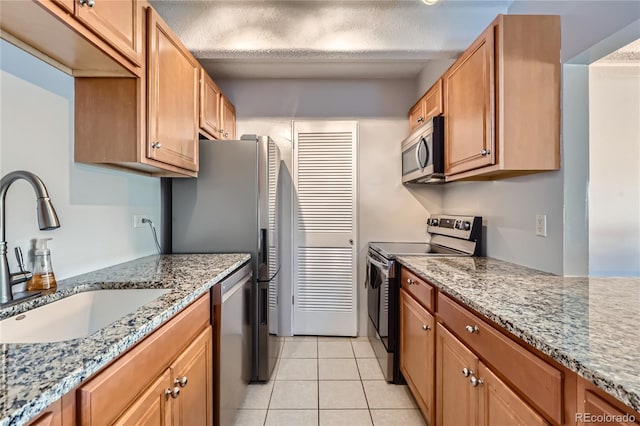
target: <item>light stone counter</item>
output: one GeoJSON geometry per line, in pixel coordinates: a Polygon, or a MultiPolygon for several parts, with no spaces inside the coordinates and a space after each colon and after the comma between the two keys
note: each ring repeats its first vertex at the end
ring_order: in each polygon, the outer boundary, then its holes
{"type": "Polygon", "coordinates": [[[415,273],[448,294],[523,340],[634,409],[640,412],[640,278],[598,278],[560,277],[491,258],[399,256],[398,261],[415,273]]]}
{"type": "Polygon", "coordinates": [[[249,261],[250,254],[197,254],[193,255],[166,255],[146,257],[60,281],[56,292],[6,309],[0,309],[0,320],[79,292],[100,289],[130,289],[163,288],[171,291],[86,338],[43,344],[0,344],[0,426],[25,424],[42,410],[78,385],[155,330],[181,310],[249,261]]]}

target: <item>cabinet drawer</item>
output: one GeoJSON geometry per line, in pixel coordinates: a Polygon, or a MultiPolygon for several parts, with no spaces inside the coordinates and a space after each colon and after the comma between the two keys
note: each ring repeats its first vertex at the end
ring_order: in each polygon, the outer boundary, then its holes
{"type": "Polygon", "coordinates": [[[406,291],[423,306],[432,312],[434,311],[434,288],[416,275],[405,268],[402,268],[401,273],[401,287],[406,291]]]}
{"type": "Polygon", "coordinates": [[[80,416],[79,425],[88,425],[109,424],[120,415],[139,394],[148,388],[149,384],[159,376],[193,339],[199,332],[210,324],[210,298],[208,292],[176,316],[110,365],[78,390],[78,412],[80,416]]]}
{"type": "Polygon", "coordinates": [[[468,346],[489,364],[495,366],[501,375],[505,377],[541,411],[551,418],[555,422],[562,424],[562,376],[561,372],[545,362],[498,331],[484,321],[444,295],[438,294],[438,315],[441,321],[468,346]]]}

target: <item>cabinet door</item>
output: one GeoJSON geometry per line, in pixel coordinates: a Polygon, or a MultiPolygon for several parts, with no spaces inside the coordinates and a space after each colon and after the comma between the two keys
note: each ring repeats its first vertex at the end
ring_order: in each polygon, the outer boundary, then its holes
{"type": "Polygon", "coordinates": [[[442,90],[442,79],[440,78],[427,92],[424,97],[424,114],[426,120],[432,117],[437,116],[443,113],[442,90]]]}
{"type": "Polygon", "coordinates": [[[423,99],[420,99],[411,109],[409,112],[409,128],[411,132],[423,124],[425,119],[424,114],[424,107],[423,109],[424,104],[423,99]]]}
{"type": "Polygon", "coordinates": [[[68,12],[72,14],[73,14],[74,10],[74,8],[75,0],[53,0],[53,2],[57,4],[68,12]]]}
{"type": "Polygon", "coordinates": [[[479,417],[479,426],[491,426],[500,425],[519,426],[548,425],[549,423],[517,395],[486,366],[480,361],[477,376],[482,382],[477,386],[480,394],[479,417]]]}
{"type": "Polygon", "coordinates": [[[435,367],[434,363],[435,353],[435,319],[429,312],[417,303],[408,293],[401,289],[400,294],[400,369],[408,383],[426,419],[428,424],[434,424],[434,393],[435,367]]]}
{"type": "Polygon", "coordinates": [[[171,381],[170,370],[168,369],[149,386],[113,424],[117,426],[137,425],[144,426],[160,426],[171,425],[172,417],[172,409],[170,401],[172,398],[167,392],[171,392],[171,381]]]}
{"type": "Polygon", "coordinates": [[[444,76],[445,116],[445,174],[449,175],[493,164],[495,162],[494,111],[495,88],[494,83],[494,30],[491,26],[454,64],[444,76]]]}
{"type": "Polygon", "coordinates": [[[212,334],[212,327],[207,327],[193,342],[171,366],[172,376],[175,386],[180,387],[180,393],[178,398],[172,400],[173,406],[174,425],[212,425],[213,399],[213,381],[212,334]]]}
{"type": "Polygon", "coordinates": [[[220,90],[204,69],[200,69],[200,118],[199,122],[201,131],[216,139],[220,137],[220,116],[221,94],[220,90]]]}
{"type": "Polygon", "coordinates": [[[148,157],[175,166],[194,171],[198,170],[198,100],[199,67],[197,62],[167,25],[151,7],[148,12],[148,94],[148,130],[147,153],[148,157]]]}
{"type": "Polygon", "coordinates": [[[221,106],[222,116],[221,121],[223,125],[223,139],[232,140],[236,138],[236,134],[235,129],[236,125],[235,108],[233,104],[223,95],[222,96],[221,106]]]}
{"type": "Polygon", "coordinates": [[[442,326],[438,323],[436,337],[436,425],[440,426],[457,425],[477,426],[478,392],[470,383],[470,376],[478,371],[478,358],[442,326]]]}
{"type": "Polygon", "coordinates": [[[141,14],[143,10],[137,0],[78,0],[75,10],[77,19],[81,21],[95,33],[119,51],[135,64],[139,66],[144,65],[143,47],[142,42],[141,14]]]}

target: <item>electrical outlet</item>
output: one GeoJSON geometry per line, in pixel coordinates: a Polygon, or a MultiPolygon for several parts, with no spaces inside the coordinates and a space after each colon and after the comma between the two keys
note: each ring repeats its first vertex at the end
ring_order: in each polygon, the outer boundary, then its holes
{"type": "Polygon", "coordinates": [[[142,222],[143,219],[147,217],[144,215],[134,215],[133,218],[133,226],[134,228],[138,228],[148,226],[148,225],[142,222]]]}
{"type": "Polygon", "coordinates": [[[536,236],[548,237],[547,236],[547,216],[543,214],[538,214],[540,215],[536,215],[536,236]]]}

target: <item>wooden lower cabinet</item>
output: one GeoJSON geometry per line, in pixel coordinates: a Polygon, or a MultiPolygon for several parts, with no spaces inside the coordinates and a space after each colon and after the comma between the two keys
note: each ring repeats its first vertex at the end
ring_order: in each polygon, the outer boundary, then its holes
{"type": "Polygon", "coordinates": [[[436,425],[466,425],[471,426],[477,424],[477,392],[470,386],[469,379],[471,372],[476,372],[478,368],[478,358],[439,323],[436,332],[436,425]]]}
{"type": "Polygon", "coordinates": [[[434,406],[434,387],[435,333],[435,318],[404,290],[400,289],[400,369],[412,392],[420,409],[430,425],[432,425],[435,417],[434,406]]]}
{"type": "Polygon", "coordinates": [[[176,426],[183,425],[212,425],[213,389],[212,328],[210,324],[210,295],[206,294],[186,308],[172,319],[79,387],[76,392],[78,424],[91,426],[113,424],[164,424],[176,426]]]}
{"type": "Polygon", "coordinates": [[[479,402],[479,420],[478,424],[481,426],[498,426],[502,425],[509,426],[548,425],[549,423],[518,396],[485,365],[479,361],[477,377],[478,382],[479,402]]]}
{"type": "Polygon", "coordinates": [[[170,387],[171,379],[170,371],[166,370],[160,377],[149,386],[113,424],[117,426],[138,425],[143,425],[166,426],[171,425],[172,417],[172,410],[173,406],[167,391],[172,392],[170,387]]]}
{"type": "Polygon", "coordinates": [[[212,425],[213,403],[213,376],[212,335],[211,328],[206,328],[170,367],[173,387],[177,387],[180,391],[177,398],[172,398],[173,408],[173,425],[212,425]]]}
{"type": "Polygon", "coordinates": [[[636,412],[619,401],[616,400],[591,383],[582,378],[578,378],[577,383],[577,402],[575,419],[578,426],[588,425],[609,426],[640,426],[640,413],[636,412]]]}
{"type": "Polygon", "coordinates": [[[440,324],[437,325],[436,361],[436,425],[492,426],[545,425],[550,424],[502,381],[470,350],[440,324]]]}
{"type": "Polygon", "coordinates": [[[186,426],[195,425],[212,425],[212,381],[213,377],[212,368],[212,334],[210,329],[205,329],[172,365],[167,369],[147,388],[143,392],[115,422],[115,425],[182,425],[186,426]]]}
{"type": "Polygon", "coordinates": [[[76,426],[76,416],[75,411],[76,407],[75,402],[75,396],[72,391],[50,405],[35,418],[28,423],[29,426],[76,426]]]}

